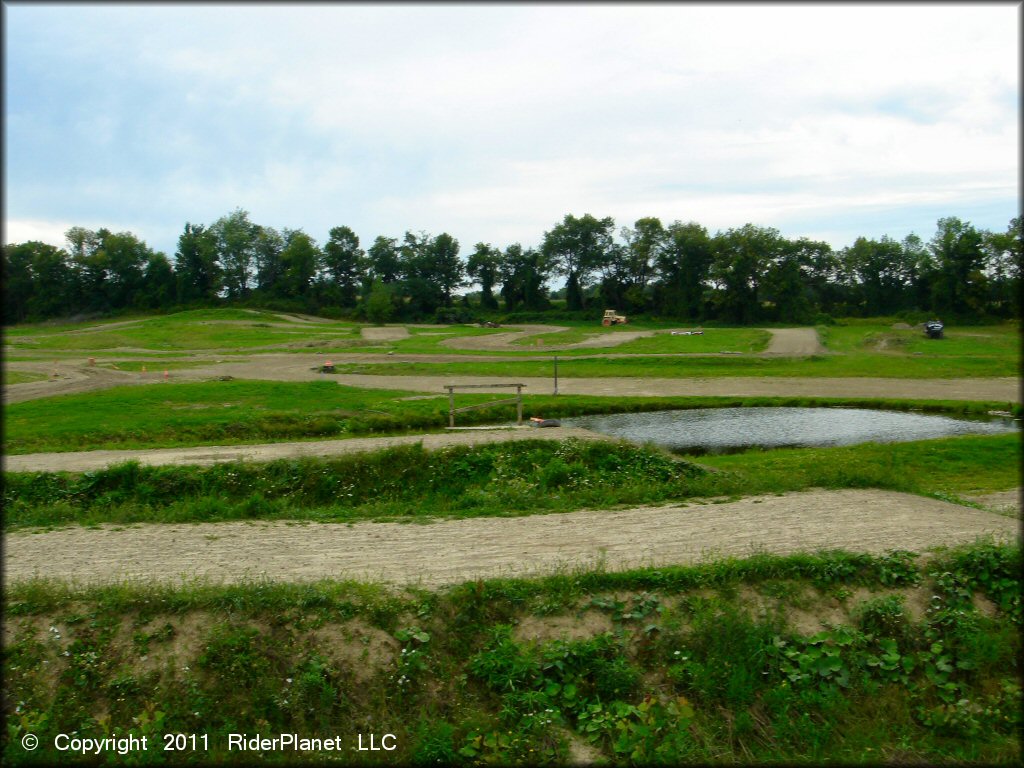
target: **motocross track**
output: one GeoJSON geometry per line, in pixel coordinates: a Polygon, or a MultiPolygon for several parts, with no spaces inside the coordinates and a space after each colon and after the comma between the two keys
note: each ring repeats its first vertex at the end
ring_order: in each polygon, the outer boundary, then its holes
{"type": "Polygon", "coordinates": [[[986,534],[1010,541],[1018,535],[1018,520],[938,500],[876,490],[813,491],[728,502],[512,517],[436,521],[425,525],[395,523],[293,524],[278,522],[235,522],[185,525],[171,524],[72,528],[43,532],[17,532],[4,535],[5,577],[9,583],[40,577],[92,583],[142,579],[169,582],[195,578],[213,581],[360,579],[434,587],[480,578],[525,576],[598,566],[611,570],[671,564],[687,564],[729,556],[743,557],[760,551],[783,554],[831,547],[878,554],[891,549],[925,550],[931,547],[968,542],[986,534]]]}
{"type": "MultiPolygon", "coordinates": [[[[955,544],[989,534],[1010,539],[1018,534],[1020,490],[977,501],[988,508],[980,510],[933,499],[875,490],[816,491],[727,502],[500,518],[437,521],[426,526],[390,523],[306,524],[271,522],[114,526],[5,533],[5,578],[10,582],[41,576],[90,582],[140,578],[173,581],[189,576],[229,582],[266,576],[272,579],[366,578],[434,587],[467,579],[529,574],[599,564],[610,569],[663,564],[683,564],[726,555],[743,556],[755,551],[783,553],[829,547],[871,552],[955,544]]],[[[295,381],[329,379],[342,384],[439,394],[446,383],[497,383],[497,377],[327,375],[316,372],[323,354],[259,354],[227,360],[206,350],[193,356],[199,367],[169,370],[165,379],[155,359],[148,374],[119,371],[68,359],[8,362],[10,370],[36,371],[49,379],[3,387],[7,403],[129,384],[211,380],[222,377],[295,381]]],[[[560,394],[630,395],[807,396],[963,399],[1020,402],[1019,382],[1016,378],[939,380],[778,378],[658,379],[559,379],[560,394]]],[[[4,457],[5,471],[80,471],[134,458],[143,463],[208,463],[231,460],[260,460],[303,455],[328,455],[421,441],[427,449],[479,441],[573,437],[603,439],[585,431],[562,429],[451,432],[435,435],[144,451],[101,451],[4,457]]],[[[799,356],[822,353],[812,329],[772,329],[772,342],[762,355],[799,356]]],[[[345,353],[344,361],[367,362],[503,360],[509,358],[455,355],[396,355],[345,353]]],[[[551,392],[551,378],[515,378],[533,393],[551,392]]],[[[491,344],[509,344],[522,333],[486,335],[491,344]]],[[[398,336],[399,330],[382,329],[369,334],[381,339],[398,336]]]]}
{"type": "MultiPolygon", "coordinates": [[[[559,377],[559,394],[630,396],[766,396],[878,398],[910,398],[1020,402],[1020,381],[1011,377],[983,379],[794,378],[764,377],[678,378],[592,378],[578,379],[559,377]]],[[[9,404],[55,395],[87,392],[120,385],[154,384],[163,381],[201,381],[227,376],[245,379],[297,381],[323,379],[325,375],[317,371],[324,361],[324,354],[256,354],[223,361],[224,355],[207,351],[193,355],[196,367],[169,370],[165,380],[158,360],[151,361],[152,372],[136,373],[86,365],[86,361],[62,360],[19,361],[5,363],[10,370],[35,372],[48,376],[46,380],[3,386],[3,400],[9,404]]],[[[429,376],[341,375],[330,378],[350,386],[439,393],[447,383],[473,384],[494,383],[495,377],[429,376]]],[[[754,356],[797,357],[826,353],[813,328],[771,329],[772,339],[766,350],[754,356]]],[[[422,354],[345,353],[335,361],[366,363],[507,361],[507,356],[422,354]]],[[[528,335],[566,330],[559,326],[529,325],[507,333],[447,340],[443,344],[490,351],[524,349],[511,343],[528,335]]],[[[614,345],[651,332],[619,332],[564,347],[590,347],[614,345]]],[[[374,340],[398,339],[408,334],[404,327],[363,328],[363,335],[374,340]]],[[[547,393],[554,387],[551,378],[515,377],[533,393],[547,393]]],[[[545,355],[520,357],[516,360],[551,360],[549,352],[563,347],[547,347],[545,355]]],[[[644,355],[685,359],[693,355],[644,355]]],[[[606,352],[601,358],[631,357],[606,352]]]]}

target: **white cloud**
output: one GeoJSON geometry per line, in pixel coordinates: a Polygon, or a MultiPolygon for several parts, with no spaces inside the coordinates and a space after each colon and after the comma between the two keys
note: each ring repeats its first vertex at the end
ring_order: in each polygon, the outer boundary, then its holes
{"type": "Polygon", "coordinates": [[[73,224],[65,222],[54,221],[13,219],[4,221],[4,240],[6,244],[33,241],[38,241],[58,247],[65,247],[66,243],[64,234],[73,224]]]}
{"type": "MultiPolygon", "coordinates": [[[[239,206],[261,223],[302,228],[321,239],[329,226],[347,222],[365,239],[411,230],[448,231],[461,240],[534,243],[567,212],[614,216],[620,225],[644,215],[698,220],[710,228],[753,222],[773,226],[809,215],[854,216],[875,206],[968,206],[980,200],[1015,200],[1019,170],[1019,8],[1007,5],[460,5],[169,5],[145,6],[12,7],[6,10],[17,55],[35,63],[55,91],[61,76],[47,52],[52,49],[107,88],[117,75],[138,90],[95,115],[68,85],[66,114],[88,115],[74,129],[109,139],[80,178],[53,178],[22,147],[30,128],[8,135],[8,210],[17,220],[132,219],[178,233],[186,220],[206,223],[239,206]]],[[[10,125],[45,127],[49,157],[63,151],[55,122],[36,114],[43,104],[10,100],[10,125]]],[[[99,146],[65,138],[70,152],[99,146]]]]}

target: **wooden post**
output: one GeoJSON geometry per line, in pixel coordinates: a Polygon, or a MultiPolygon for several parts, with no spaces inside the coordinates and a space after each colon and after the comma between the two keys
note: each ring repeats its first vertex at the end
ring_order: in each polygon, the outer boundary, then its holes
{"type": "Polygon", "coordinates": [[[449,386],[447,387],[449,394],[449,427],[454,427],[454,416],[455,412],[454,407],[454,386],[449,386]]]}
{"type": "Polygon", "coordinates": [[[522,412],[521,385],[517,385],[517,425],[521,425],[523,418],[522,412]]]}
{"type": "Polygon", "coordinates": [[[558,358],[556,354],[554,357],[554,389],[553,393],[556,397],[558,394],[558,358]]]}

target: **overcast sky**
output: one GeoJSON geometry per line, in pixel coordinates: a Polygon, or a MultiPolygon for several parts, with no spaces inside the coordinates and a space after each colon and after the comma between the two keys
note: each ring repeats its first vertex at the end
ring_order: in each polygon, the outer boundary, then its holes
{"type": "Polygon", "coordinates": [[[845,247],[858,236],[932,236],[937,218],[955,215],[984,229],[1003,230],[1019,210],[1020,38],[1019,4],[625,5],[353,5],[73,5],[4,3],[5,242],[37,239],[63,246],[63,232],[72,225],[132,232],[172,257],[185,222],[208,224],[239,207],[262,225],[303,229],[322,244],[332,226],[349,225],[367,248],[378,234],[398,238],[407,230],[452,234],[466,256],[476,243],[536,245],[567,213],[614,217],[618,228],[645,216],[698,222],[713,232],[752,223],[845,247]]]}

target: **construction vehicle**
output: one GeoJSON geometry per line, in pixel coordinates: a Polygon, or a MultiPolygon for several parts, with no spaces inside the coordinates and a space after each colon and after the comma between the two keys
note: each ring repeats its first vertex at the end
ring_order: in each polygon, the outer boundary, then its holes
{"type": "Polygon", "coordinates": [[[942,339],[944,334],[944,325],[939,319],[933,319],[924,324],[925,333],[929,339],[942,339]]]}
{"type": "Polygon", "coordinates": [[[621,324],[625,324],[628,322],[626,316],[617,314],[614,309],[605,309],[602,321],[602,326],[607,327],[621,324]]]}

